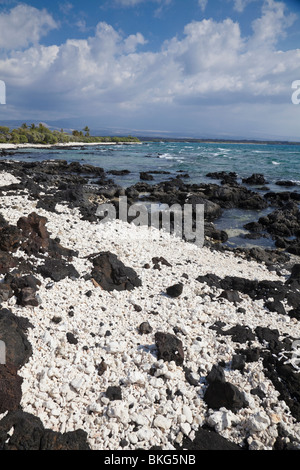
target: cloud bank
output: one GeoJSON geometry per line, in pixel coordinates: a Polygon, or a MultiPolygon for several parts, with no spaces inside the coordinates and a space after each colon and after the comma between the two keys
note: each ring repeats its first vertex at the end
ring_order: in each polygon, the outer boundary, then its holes
{"type": "MultiPolygon", "coordinates": [[[[13,118],[18,114],[29,114],[43,119],[64,117],[85,116],[108,122],[138,127],[156,125],[168,129],[202,131],[210,124],[212,131],[218,130],[241,132],[241,118],[250,132],[261,129],[260,119],[270,112],[270,129],[272,124],[274,132],[296,132],[292,109],[290,121],[280,126],[278,121],[273,125],[271,115],[282,107],[282,116],[290,105],[291,83],[299,77],[300,49],[282,51],[277,46],[278,37],[285,34],[294,19],[285,9],[285,4],[272,0],[265,0],[260,15],[252,24],[252,35],[243,38],[239,23],[229,19],[217,22],[210,18],[186,24],[181,37],[174,37],[164,42],[157,53],[147,49],[148,40],[140,32],[125,36],[105,22],[99,22],[93,33],[85,39],[70,39],[59,45],[44,46],[39,42],[46,33],[58,27],[50,13],[23,4],[0,15],[0,78],[6,82],[8,90],[8,110],[13,118]]],[[[129,6],[144,0],[117,0],[129,6]]],[[[243,7],[240,0],[236,6],[243,7]]],[[[266,125],[266,133],[271,131],[266,125]]]]}

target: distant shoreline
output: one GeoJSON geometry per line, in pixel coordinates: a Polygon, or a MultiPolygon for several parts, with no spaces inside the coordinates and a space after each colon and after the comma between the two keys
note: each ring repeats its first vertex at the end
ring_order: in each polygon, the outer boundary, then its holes
{"type": "Polygon", "coordinates": [[[299,146],[300,142],[278,141],[273,141],[239,140],[230,140],[206,139],[208,140],[202,139],[196,139],[190,138],[192,139],[177,138],[171,139],[173,138],[154,138],[138,137],[141,142],[157,142],[157,143],[161,142],[165,143],[169,142],[184,143],[198,143],[221,144],[230,144],[253,145],[294,145],[299,146]]]}
{"type": "Polygon", "coordinates": [[[132,145],[141,145],[145,143],[158,143],[160,142],[165,143],[172,142],[179,143],[220,144],[255,145],[289,145],[300,146],[300,142],[291,142],[269,141],[264,142],[256,141],[221,141],[217,140],[175,139],[148,139],[140,137],[140,141],[125,142],[119,141],[121,142],[70,142],[50,144],[38,144],[24,143],[22,144],[0,143],[0,152],[3,151],[26,149],[38,149],[73,148],[91,146],[132,145]]]}
{"type": "Polygon", "coordinates": [[[141,144],[141,142],[123,142],[70,142],[66,143],[46,144],[32,144],[28,143],[24,144],[20,144],[0,143],[0,150],[9,150],[30,149],[46,149],[76,147],[90,146],[109,145],[109,146],[114,145],[132,145],[141,144]]]}

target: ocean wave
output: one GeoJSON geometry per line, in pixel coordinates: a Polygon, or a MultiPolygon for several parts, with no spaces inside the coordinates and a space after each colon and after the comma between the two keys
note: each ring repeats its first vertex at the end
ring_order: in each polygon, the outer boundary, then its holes
{"type": "Polygon", "coordinates": [[[171,153],[166,153],[158,156],[160,157],[158,158],[163,159],[172,160],[176,160],[176,157],[175,156],[170,154],[171,153]]]}
{"type": "Polygon", "coordinates": [[[217,157],[225,157],[231,159],[232,157],[228,155],[228,154],[227,150],[226,152],[222,151],[223,152],[215,152],[210,154],[210,156],[217,157]]]}

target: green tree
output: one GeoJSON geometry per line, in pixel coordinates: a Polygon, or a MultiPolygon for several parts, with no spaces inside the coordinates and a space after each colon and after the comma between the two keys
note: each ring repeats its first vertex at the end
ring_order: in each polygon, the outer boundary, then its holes
{"type": "Polygon", "coordinates": [[[28,143],[28,139],[26,135],[19,135],[19,142],[23,144],[28,143]]]}
{"type": "Polygon", "coordinates": [[[9,134],[10,129],[9,128],[9,127],[4,126],[0,126],[0,134],[9,134]]]}
{"type": "Polygon", "coordinates": [[[90,136],[90,130],[88,126],[84,126],[86,127],[82,130],[85,132],[85,136],[87,137],[90,136]]]}

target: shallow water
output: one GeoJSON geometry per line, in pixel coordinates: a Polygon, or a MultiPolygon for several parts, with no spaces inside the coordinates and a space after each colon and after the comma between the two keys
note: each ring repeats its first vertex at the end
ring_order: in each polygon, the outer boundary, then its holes
{"type": "MultiPolygon", "coordinates": [[[[120,176],[111,175],[111,179],[125,188],[140,181],[139,173],[143,171],[167,171],[171,174],[153,174],[154,180],[150,184],[160,182],[184,173],[188,173],[190,177],[184,180],[188,183],[220,183],[220,181],[205,177],[208,172],[237,172],[239,182],[255,173],[262,173],[268,182],[267,187],[272,191],[299,191],[300,185],[300,146],[290,145],[208,143],[172,142],[145,142],[141,144],[102,146],[97,146],[73,149],[75,148],[21,150],[12,157],[16,160],[30,160],[61,159],[69,162],[76,161],[102,167],[105,171],[116,170],[129,170],[131,174],[120,176]],[[279,186],[274,183],[279,180],[289,180],[294,181],[299,184],[294,187],[279,186]]],[[[244,224],[258,219],[262,214],[258,212],[233,209],[224,211],[222,217],[214,224],[220,229],[227,231],[230,238],[227,244],[231,246],[255,246],[270,247],[274,246],[272,240],[268,238],[253,240],[243,238],[244,224]]],[[[252,186],[248,187],[263,194],[267,191],[252,186]]]]}

